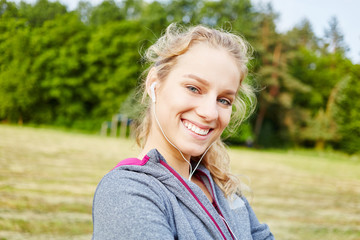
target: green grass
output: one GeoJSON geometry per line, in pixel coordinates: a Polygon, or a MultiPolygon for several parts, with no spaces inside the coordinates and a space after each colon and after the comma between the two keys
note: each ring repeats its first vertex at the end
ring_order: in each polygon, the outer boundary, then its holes
{"type": "MultiPolygon", "coordinates": [[[[138,150],[132,140],[110,138],[48,129],[0,125],[0,239],[90,239],[92,229],[91,214],[92,198],[97,184],[103,176],[122,159],[137,156],[138,150]]],[[[283,150],[259,151],[232,147],[230,151],[233,172],[240,174],[242,179],[251,186],[252,193],[247,195],[260,221],[267,223],[277,239],[293,240],[300,239],[316,239],[351,240],[360,239],[360,161],[358,156],[350,157],[344,154],[333,152],[320,152],[301,150],[281,151],[283,150]]]]}
{"type": "Polygon", "coordinates": [[[233,171],[242,173],[251,178],[253,194],[252,204],[260,220],[267,222],[278,239],[360,239],[360,161],[355,157],[351,158],[339,153],[326,153],[320,154],[316,152],[292,151],[282,152],[252,151],[244,149],[232,149],[231,154],[233,161],[233,171]]]}

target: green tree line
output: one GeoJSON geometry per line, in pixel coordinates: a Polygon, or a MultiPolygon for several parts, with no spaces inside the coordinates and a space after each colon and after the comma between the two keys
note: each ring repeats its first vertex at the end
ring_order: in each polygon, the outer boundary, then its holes
{"type": "Polygon", "coordinates": [[[0,121],[14,123],[49,124],[81,129],[99,129],[102,121],[110,119],[113,114],[120,112],[136,119],[138,104],[134,99],[134,93],[142,71],[146,68],[141,57],[143,51],[159,37],[168,24],[175,22],[185,25],[201,24],[213,27],[220,27],[243,35],[255,49],[254,57],[250,65],[250,79],[258,90],[258,105],[256,114],[227,140],[229,144],[242,144],[251,142],[258,147],[315,147],[319,149],[330,147],[352,153],[358,152],[360,147],[360,67],[346,57],[347,48],[335,17],[331,19],[323,37],[316,36],[309,21],[305,19],[284,34],[276,31],[277,14],[270,5],[254,6],[250,0],[207,0],[183,0],[161,1],[127,0],[120,1],[106,0],[94,7],[88,1],[81,1],[73,12],[60,3],[40,0],[33,4],[22,2],[18,4],[5,0],[0,0],[0,121]]]}

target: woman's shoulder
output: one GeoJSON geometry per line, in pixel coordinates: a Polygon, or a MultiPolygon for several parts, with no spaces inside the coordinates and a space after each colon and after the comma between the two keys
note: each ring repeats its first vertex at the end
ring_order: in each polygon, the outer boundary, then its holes
{"type": "Polygon", "coordinates": [[[160,226],[165,226],[169,217],[169,213],[167,201],[159,185],[153,177],[141,172],[131,171],[120,168],[116,168],[105,175],[99,183],[94,197],[93,204],[94,239],[108,239],[111,237],[125,239],[131,230],[132,239],[140,239],[143,235],[147,239],[160,239],[161,236],[172,236],[168,229],[160,226]],[[155,234],[151,235],[153,230],[155,234]],[[154,223],[161,223],[157,225],[154,223]]]}
{"type": "Polygon", "coordinates": [[[101,208],[105,208],[112,209],[113,207],[120,208],[138,207],[139,205],[157,207],[162,211],[166,211],[165,207],[166,205],[166,196],[163,192],[162,188],[156,180],[152,176],[148,176],[147,174],[139,172],[127,171],[120,168],[111,171],[104,176],[98,185],[94,195],[93,203],[93,207],[101,206],[101,208]]]}
{"type": "Polygon", "coordinates": [[[154,184],[155,179],[151,176],[147,175],[146,173],[126,170],[127,169],[117,168],[111,171],[104,176],[99,183],[97,187],[96,194],[107,192],[121,193],[123,196],[127,193],[136,192],[147,192],[152,193],[158,184],[154,184]]]}

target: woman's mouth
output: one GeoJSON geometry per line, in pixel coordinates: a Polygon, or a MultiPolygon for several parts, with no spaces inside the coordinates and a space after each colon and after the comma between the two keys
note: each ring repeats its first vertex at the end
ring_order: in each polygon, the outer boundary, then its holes
{"type": "Polygon", "coordinates": [[[210,128],[204,129],[201,128],[187,121],[183,121],[184,126],[191,131],[199,135],[204,136],[208,134],[211,129],[210,128]]]}

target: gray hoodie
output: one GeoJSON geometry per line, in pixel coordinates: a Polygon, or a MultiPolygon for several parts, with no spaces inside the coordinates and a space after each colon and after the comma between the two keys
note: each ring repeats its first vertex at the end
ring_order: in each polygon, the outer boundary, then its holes
{"type": "Polygon", "coordinates": [[[245,197],[233,196],[231,201],[225,198],[222,192],[214,182],[209,172],[204,166],[200,165],[196,172],[213,196],[214,202],[210,202],[204,193],[197,185],[182,177],[172,168],[166,162],[157,150],[153,149],[141,160],[134,158],[123,160],[111,171],[103,177],[96,190],[93,203],[93,240],[116,239],[157,239],[205,239],[270,240],[274,238],[266,224],[260,224],[245,197]]]}

